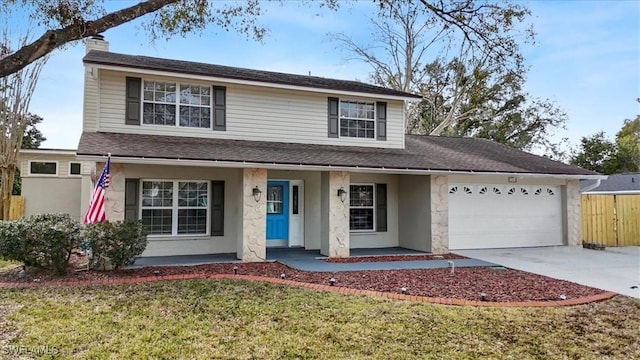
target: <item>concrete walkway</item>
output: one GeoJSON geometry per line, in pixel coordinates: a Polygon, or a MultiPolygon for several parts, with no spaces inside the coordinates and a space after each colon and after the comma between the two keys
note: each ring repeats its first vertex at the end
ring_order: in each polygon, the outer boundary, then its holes
{"type": "MultiPolygon", "coordinates": [[[[267,261],[278,261],[293,268],[304,271],[319,272],[343,272],[350,271],[383,270],[430,269],[451,267],[449,260],[422,260],[400,261],[364,262],[348,263],[332,263],[323,261],[324,257],[317,250],[269,248],[267,252],[267,261]]],[[[239,262],[235,253],[223,254],[197,255],[171,256],[143,257],[136,259],[135,263],[127,268],[137,268],[151,266],[191,266],[212,263],[239,262]]],[[[378,248],[376,249],[351,249],[351,256],[418,255],[428,254],[423,252],[401,248],[378,248]]],[[[457,259],[453,261],[455,267],[475,267],[498,266],[486,261],[474,259],[457,259]]]]}
{"type": "MultiPolygon", "coordinates": [[[[450,265],[447,260],[423,260],[401,261],[371,262],[337,263],[326,262],[321,260],[291,259],[278,260],[286,265],[299,270],[315,272],[341,272],[356,271],[379,270],[397,270],[448,268],[450,265]]],[[[455,267],[478,267],[495,266],[497,265],[485,261],[474,259],[457,259],[452,261],[455,267]]]]}
{"type": "Polygon", "coordinates": [[[633,297],[640,298],[640,247],[631,247],[609,248],[603,251],[586,249],[579,247],[559,246],[557,247],[521,248],[503,249],[463,250],[453,251],[457,254],[498,264],[510,268],[538,274],[558,279],[565,280],[633,297]]]}

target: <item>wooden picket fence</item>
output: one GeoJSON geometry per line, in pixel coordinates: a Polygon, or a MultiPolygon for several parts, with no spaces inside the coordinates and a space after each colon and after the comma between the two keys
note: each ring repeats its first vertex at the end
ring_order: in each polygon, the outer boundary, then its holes
{"type": "Polygon", "coordinates": [[[25,199],[23,196],[13,195],[11,198],[10,212],[9,216],[9,220],[15,220],[23,217],[24,215],[24,209],[25,199]]]}
{"type": "Polygon", "coordinates": [[[599,243],[609,247],[622,246],[640,246],[640,194],[621,194],[617,195],[609,194],[583,194],[581,200],[582,230],[583,241],[593,243],[599,243]]]}

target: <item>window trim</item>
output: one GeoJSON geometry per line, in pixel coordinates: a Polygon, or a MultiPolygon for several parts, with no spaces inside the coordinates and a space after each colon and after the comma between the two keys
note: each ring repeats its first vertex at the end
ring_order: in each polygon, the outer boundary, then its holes
{"type": "MultiPolygon", "coordinates": [[[[372,196],[373,202],[372,206],[363,207],[351,207],[351,197],[349,197],[349,213],[352,209],[367,209],[371,208],[373,210],[373,214],[372,229],[365,229],[355,230],[349,229],[350,233],[358,234],[369,233],[376,233],[377,225],[377,209],[376,211],[377,206],[376,183],[349,183],[349,194],[351,191],[350,186],[372,186],[372,196]]],[[[351,214],[349,214],[349,223],[351,218],[351,214]]]]}
{"type": "Polygon", "coordinates": [[[373,140],[377,140],[377,125],[378,121],[377,114],[377,101],[369,99],[368,100],[360,99],[360,100],[352,98],[338,98],[338,122],[337,126],[338,138],[353,139],[361,139],[367,141],[373,140]],[[341,136],[341,121],[343,118],[341,115],[341,105],[343,101],[347,102],[373,104],[373,119],[353,118],[349,117],[345,117],[345,119],[352,120],[370,121],[373,122],[373,138],[361,137],[341,136]]]}
{"type": "Polygon", "coordinates": [[[74,161],[69,161],[68,166],[68,176],[74,177],[78,177],[82,176],[82,162],[74,161]],[[72,174],[71,171],[72,167],[71,165],[74,164],[79,164],[80,168],[80,173],[78,174],[72,174]]]}
{"type": "Polygon", "coordinates": [[[59,161],[57,160],[46,161],[40,160],[29,160],[28,163],[28,174],[31,176],[51,177],[55,177],[59,176],[59,161]],[[56,165],[56,170],[55,174],[50,174],[32,173],[31,168],[31,164],[34,163],[55,163],[56,165]]]}
{"type": "Polygon", "coordinates": [[[212,130],[214,126],[214,108],[215,85],[211,84],[205,84],[196,82],[190,83],[183,83],[178,80],[162,80],[151,78],[141,78],[140,89],[140,125],[144,126],[162,128],[196,129],[205,129],[212,130]],[[206,108],[206,106],[183,104],[180,103],[180,85],[191,86],[208,87],[210,91],[209,100],[209,127],[200,127],[180,126],[180,106],[182,105],[206,108]],[[144,122],[144,105],[145,103],[172,105],[176,106],[176,116],[174,125],[148,124],[144,122]],[[176,101],[173,103],[150,101],[145,101],[144,96],[145,82],[154,82],[175,83],[176,87],[176,101]]]}
{"type": "Polygon", "coordinates": [[[162,209],[168,207],[146,207],[142,205],[143,182],[173,182],[173,204],[171,208],[172,212],[172,234],[148,234],[147,236],[151,239],[174,238],[193,238],[212,237],[211,232],[211,180],[185,179],[172,179],[145,178],[139,179],[138,192],[138,199],[139,203],[138,210],[138,219],[142,221],[142,211],[150,209],[162,209]],[[190,182],[205,183],[207,184],[206,231],[205,233],[187,234],[178,234],[178,210],[181,208],[190,208],[188,207],[179,207],[177,199],[178,195],[178,182],[190,182]]]}

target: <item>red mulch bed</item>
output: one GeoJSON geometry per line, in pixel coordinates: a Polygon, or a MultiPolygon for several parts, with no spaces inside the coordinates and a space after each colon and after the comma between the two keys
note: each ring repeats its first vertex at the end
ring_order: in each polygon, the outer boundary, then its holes
{"type": "Polygon", "coordinates": [[[472,300],[480,300],[480,294],[485,292],[487,301],[534,301],[559,300],[562,294],[568,299],[603,293],[605,291],[561,280],[510,269],[478,267],[472,268],[456,268],[453,276],[448,269],[438,269],[367,271],[328,273],[299,271],[277,262],[263,263],[222,263],[192,266],[150,267],[129,270],[107,271],[77,271],[71,268],[68,275],[61,277],[53,276],[50,271],[29,269],[26,278],[18,278],[20,267],[0,272],[0,282],[35,282],[46,283],[53,280],[58,281],[93,280],[150,276],[154,276],[156,271],[161,275],[188,274],[198,273],[213,274],[225,273],[232,274],[236,265],[240,274],[270,277],[279,277],[284,272],[287,279],[302,282],[328,284],[329,278],[335,278],[337,286],[368,290],[399,293],[404,286],[411,295],[472,300]]]}
{"type": "Polygon", "coordinates": [[[357,256],[341,258],[328,258],[324,259],[325,262],[334,263],[346,263],[369,262],[377,262],[400,261],[436,260],[466,259],[466,257],[460,255],[452,254],[434,255],[426,254],[424,255],[395,255],[373,256],[357,256]]]}

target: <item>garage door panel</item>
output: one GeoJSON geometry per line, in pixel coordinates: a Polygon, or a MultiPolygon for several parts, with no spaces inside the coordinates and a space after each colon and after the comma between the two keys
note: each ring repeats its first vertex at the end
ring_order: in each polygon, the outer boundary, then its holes
{"type": "Polygon", "coordinates": [[[558,245],[562,244],[562,223],[560,190],[557,186],[538,185],[530,186],[495,184],[450,184],[449,199],[449,240],[451,249],[495,248],[558,245]]]}

